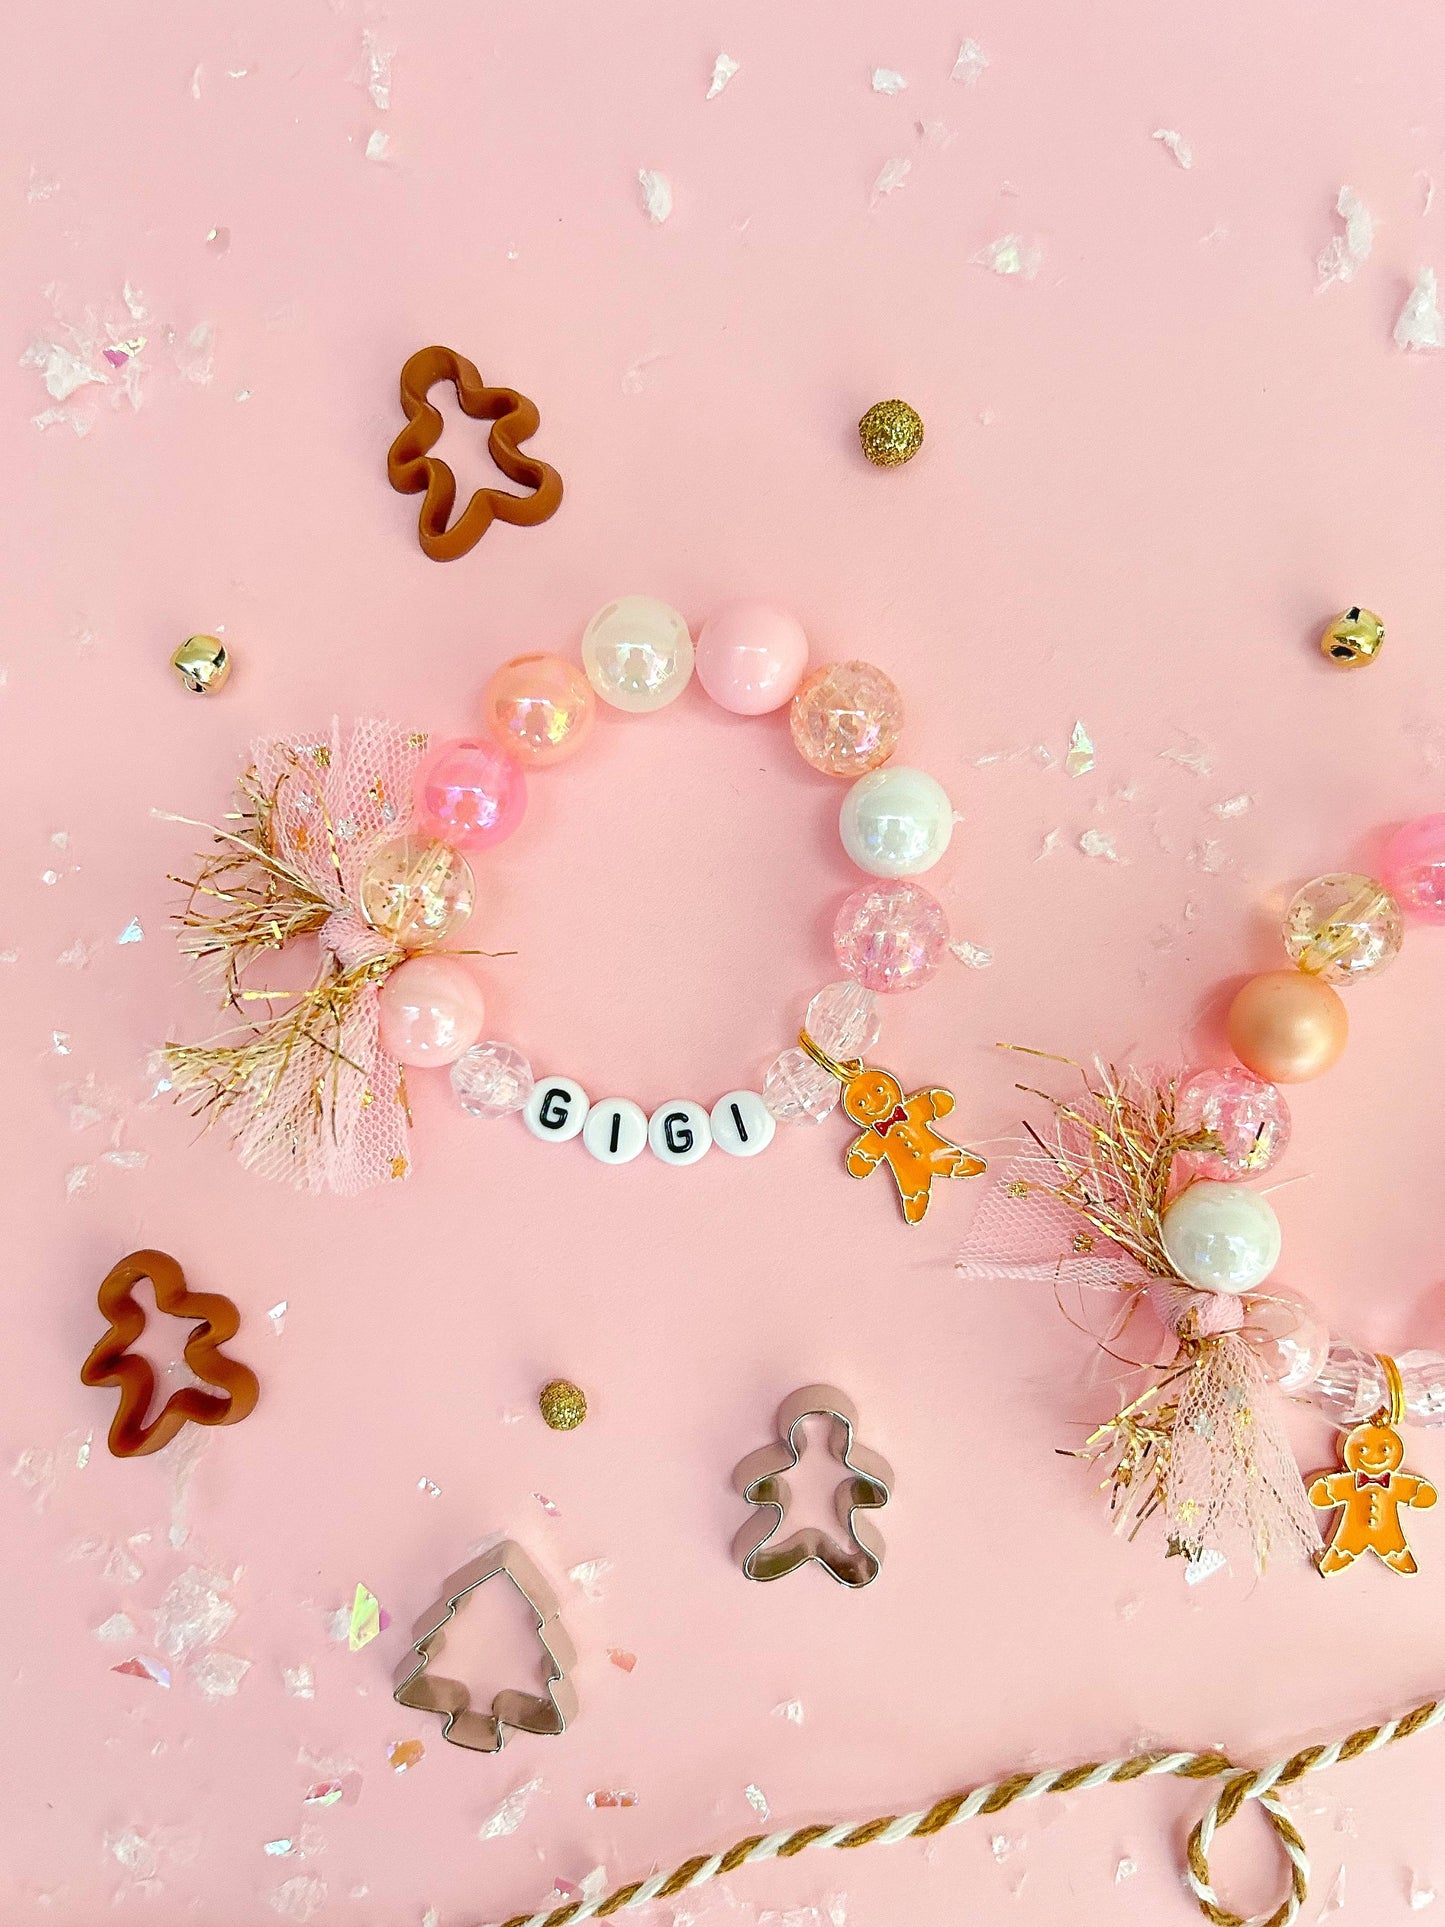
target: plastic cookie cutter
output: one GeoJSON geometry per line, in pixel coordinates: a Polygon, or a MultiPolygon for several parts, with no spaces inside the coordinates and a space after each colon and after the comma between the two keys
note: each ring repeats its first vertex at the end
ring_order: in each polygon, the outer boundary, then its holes
{"type": "Polygon", "coordinates": [[[858,1515],[883,1507],[890,1498],[895,1476],[885,1460],[856,1442],[857,1412],[851,1401],[834,1386],[815,1384],[800,1388],[782,1403],[777,1416],[778,1440],[745,1458],[736,1469],[733,1481],[745,1500],[760,1511],[739,1530],[732,1548],[746,1578],[759,1581],[777,1580],[813,1560],[843,1585],[857,1590],[877,1577],[885,1551],[882,1535],[872,1520],[858,1515]],[[783,1527],[792,1496],[785,1475],[798,1466],[806,1442],[798,1435],[805,1419],[818,1415],[830,1420],[830,1448],[846,1474],[834,1494],[837,1515],[848,1542],[845,1546],[819,1527],[805,1527],[780,1540],[775,1536],[783,1527]]]}
{"type": "Polygon", "coordinates": [[[518,446],[537,432],[541,421],[535,404],[513,389],[487,386],[473,363],[446,347],[430,346],[417,351],[405,362],[400,379],[400,399],[407,421],[387,452],[387,477],[398,492],[424,495],[418,519],[419,542],[427,557],[439,561],[459,558],[476,546],[495,518],[514,525],[531,526],[548,520],[561,504],[563,487],[560,475],[546,463],[521,453],[518,446]],[[456,497],[455,477],[448,463],[430,453],[442,434],[444,419],[428,398],[431,387],[444,380],[452,383],[462,410],[472,419],[491,419],[488,447],[491,458],[504,477],[533,491],[525,496],[486,487],[475,492],[457,521],[448,527],[456,497]]]}
{"type": "Polygon", "coordinates": [[[560,1736],[577,1713],[577,1695],[567,1676],[578,1660],[575,1649],[560,1620],[557,1598],[523,1549],[513,1541],[502,1542],[452,1575],[446,1582],[443,1597],[414,1624],[412,1651],[399,1670],[393,1697],[398,1704],[444,1717],[443,1738],[456,1745],[482,1752],[498,1752],[504,1745],[506,1728],[541,1736],[560,1736]],[[446,1629],[467,1597],[487,1581],[505,1575],[534,1614],[548,1668],[542,1695],[507,1688],[495,1694],[489,1713],[474,1710],[466,1683],[429,1670],[431,1659],[443,1649],[446,1629]]]}
{"type": "Polygon", "coordinates": [[[166,1253],[141,1249],[120,1260],[103,1280],[98,1293],[98,1306],[109,1326],[83,1365],[80,1378],[87,1386],[120,1388],[120,1401],[108,1435],[109,1450],[116,1457],[147,1455],[168,1443],[187,1421],[207,1426],[237,1423],[254,1410],[259,1394],[258,1379],[248,1367],[226,1356],[221,1347],[237,1333],[240,1318],[235,1304],[223,1295],[188,1291],[181,1265],[166,1253]],[[171,1394],[151,1424],[144,1423],[156,1386],[150,1363],[129,1350],[145,1329],[146,1317],[132,1289],[144,1277],[152,1282],[158,1311],[199,1323],[184,1345],[183,1359],[196,1378],[226,1394],[223,1398],[189,1385],[171,1394]]]}

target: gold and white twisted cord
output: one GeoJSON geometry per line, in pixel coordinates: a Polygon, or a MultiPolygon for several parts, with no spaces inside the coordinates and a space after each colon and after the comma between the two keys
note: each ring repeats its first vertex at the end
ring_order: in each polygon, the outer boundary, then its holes
{"type": "Polygon", "coordinates": [[[1302,1778],[1424,1732],[1445,1721],[1445,1699],[1426,1701],[1398,1719],[1358,1729],[1334,1742],[1306,1747],[1264,1768],[1246,1770],[1219,1752],[1190,1753],[1156,1750],[1044,1772],[1015,1774],[965,1793],[948,1795],[924,1811],[746,1837],[723,1852],[692,1857],[671,1870],[620,1886],[593,1899],[567,1903],[537,1914],[512,1916],[500,1927],[568,1927],[591,1918],[602,1919],[667,1898],[758,1861],[793,1857],[812,1846],[845,1849],[932,1835],[982,1814],[994,1814],[1020,1801],[1161,1775],[1200,1780],[1224,1778],[1225,1783],[1188,1838],[1184,1878],[1202,1912],[1214,1927],[1292,1927],[1307,1896],[1310,1870],[1306,1844],[1275,1792],[1302,1778]],[[1256,1801],[1274,1828],[1289,1867],[1288,1890],[1273,1913],[1244,1917],[1221,1905],[1210,1880],[1208,1857],[1216,1832],[1249,1801],[1256,1801]]]}

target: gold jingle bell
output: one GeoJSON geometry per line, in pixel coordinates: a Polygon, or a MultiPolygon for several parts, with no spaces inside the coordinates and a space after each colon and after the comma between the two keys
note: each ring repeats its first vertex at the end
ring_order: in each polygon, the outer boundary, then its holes
{"type": "Polygon", "coordinates": [[[230,659],[226,648],[219,638],[208,635],[196,635],[188,638],[173,654],[171,662],[187,690],[203,695],[217,692],[225,685],[230,673],[230,659]]]}
{"type": "Polygon", "coordinates": [[[906,402],[895,398],[875,402],[864,414],[857,425],[863,454],[876,466],[894,466],[907,462],[918,452],[924,440],[924,427],[920,415],[906,402]]]}
{"type": "Polygon", "coordinates": [[[1322,634],[1320,643],[1321,651],[1330,661],[1343,668],[1359,667],[1373,661],[1381,650],[1385,635],[1385,626],[1381,618],[1372,611],[1356,606],[1343,611],[1331,621],[1322,634]]]}

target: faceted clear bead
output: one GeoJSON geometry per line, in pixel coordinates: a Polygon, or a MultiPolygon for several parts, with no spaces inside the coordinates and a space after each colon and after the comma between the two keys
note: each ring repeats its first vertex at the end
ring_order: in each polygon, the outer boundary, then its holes
{"type": "Polygon", "coordinates": [[[534,1088],[533,1074],[527,1058],[511,1044],[495,1040],[486,1040],[473,1045],[452,1064],[450,1071],[451,1082],[463,1110],[470,1116],[491,1120],[518,1112],[524,1107],[534,1088]]]}
{"type": "Polygon", "coordinates": [[[1290,1140],[1291,1122],[1288,1104],[1277,1087],[1240,1066],[1218,1070],[1203,1070],[1190,1077],[1180,1090],[1176,1107],[1176,1130],[1186,1146],[1182,1153],[1192,1171],[1205,1178],[1222,1179],[1257,1176],[1269,1170],[1282,1156],[1290,1140]],[[1206,1137],[1213,1142],[1189,1149],[1188,1139],[1206,1137]]]}
{"type": "Polygon", "coordinates": [[[1396,1361],[1400,1370],[1408,1420],[1424,1425],[1445,1425],[1445,1356],[1436,1351],[1420,1349],[1399,1354],[1396,1361]]]}
{"type": "Polygon", "coordinates": [[[1403,919],[1399,904],[1378,880],[1356,873],[1333,873],[1311,880],[1294,897],[1284,919],[1283,937],[1290,959],[1301,969],[1330,983],[1346,983],[1384,967],[1398,954],[1403,940],[1403,919]]]}
{"type": "Polygon", "coordinates": [[[1369,1417],[1389,1402],[1383,1369],[1377,1356],[1346,1342],[1336,1341],[1330,1345],[1325,1361],[1309,1389],[1310,1399],[1338,1423],[1350,1425],[1369,1417]]]}
{"type": "Polygon", "coordinates": [[[783,1123],[819,1122],[837,1106],[840,1093],[840,1084],[799,1047],[790,1047],[779,1054],[765,1074],[762,1097],[773,1116],[783,1123]]]}
{"type": "Polygon", "coordinates": [[[874,993],[858,982],[848,979],[832,983],[815,994],[807,1007],[805,1027],[816,1043],[830,1055],[841,1060],[863,1056],[877,1041],[881,1029],[874,993]]]}

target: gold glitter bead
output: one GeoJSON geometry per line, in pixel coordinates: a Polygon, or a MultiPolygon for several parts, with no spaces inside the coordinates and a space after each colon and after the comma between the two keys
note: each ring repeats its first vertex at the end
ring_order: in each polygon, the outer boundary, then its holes
{"type": "Polygon", "coordinates": [[[1322,634],[1320,644],[1322,653],[1340,667],[1351,668],[1368,664],[1379,655],[1385,636],[1385,626],[1381,618],[1372,611],[1355,606],[1344,611],[1331,621],[1322,634]]]}
{"type": "Polygon", "coordinates": [[[219,638],[207,635],[197,635],[189,638],[174,652],[171,662],[186,688],[194,693],[205,694],[215,693],[223,687],[230,673],[230,659],[226,648],[219,638]]]}
{"type": "Polygon", "coordinates": [[[862,451],[869,461],[878,466],[894,466],[907,462],[917,453],[923,442],[924,428],[921,417],[908,403],[896,398],[876,402],[863,414],[858,426],[862,451]]]}
{"type": "Polygon", "coordinates": [[[566,1379],[556,1379],[547,1383],[540,1392],[538,1402],[541,1415],[549,1428],[556,1430],[569,1430],[581,1425],[587,1414],[587,1400],[580,1387],[566,1379]]]}

